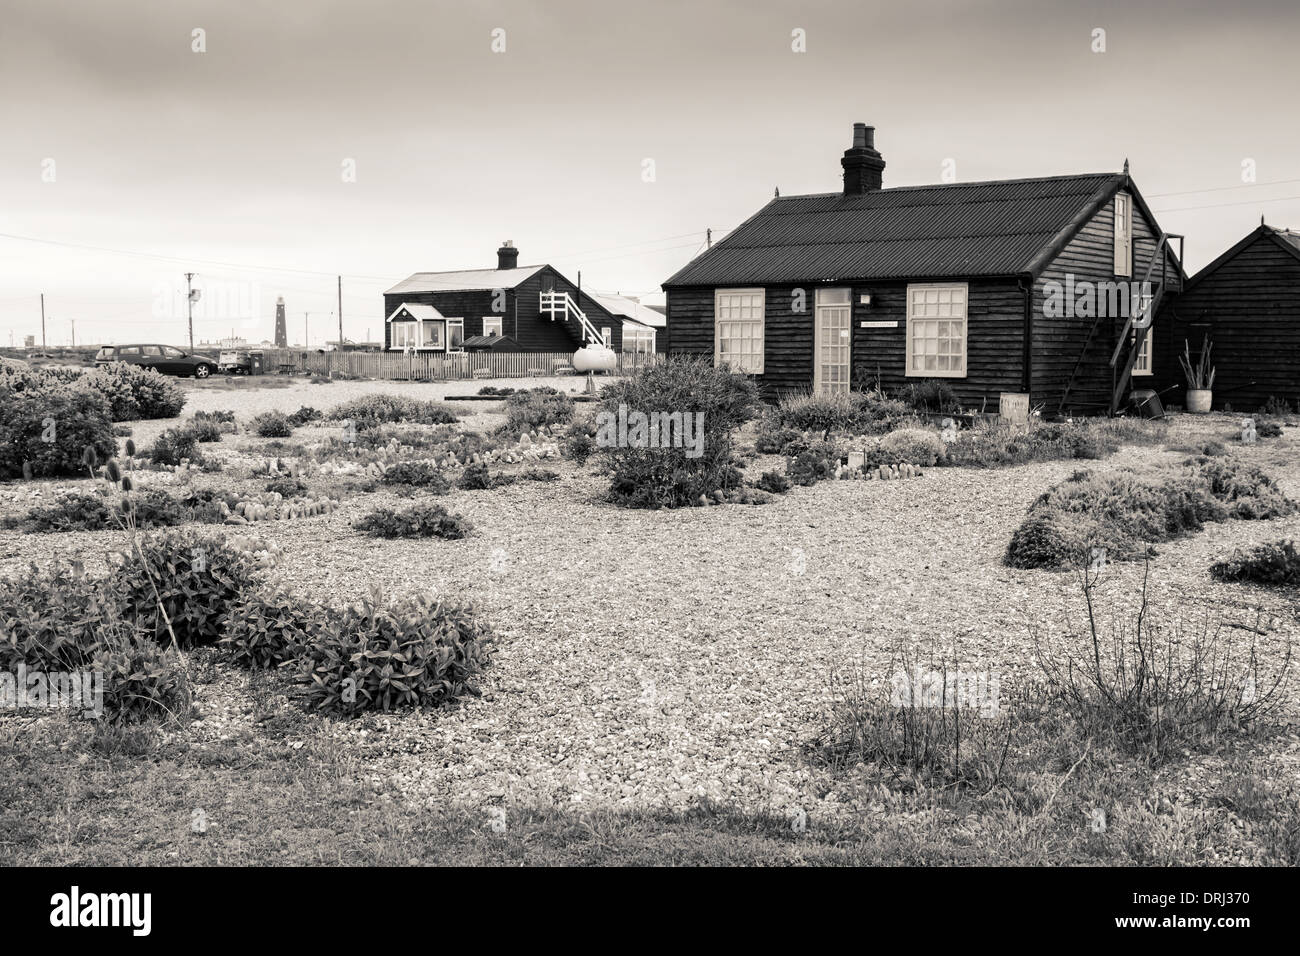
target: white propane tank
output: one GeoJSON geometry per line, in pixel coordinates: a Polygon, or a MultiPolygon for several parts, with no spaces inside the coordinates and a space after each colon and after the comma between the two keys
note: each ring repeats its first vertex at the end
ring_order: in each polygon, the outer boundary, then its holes
{"type": "Polygon", "coordinates": [[[617,359],[616,354],[613,350],[602,345],[588,344],[574,353],[573,360],[573,367],[576,372],[601,371],[614,371],[617,366],[617,359]]]}

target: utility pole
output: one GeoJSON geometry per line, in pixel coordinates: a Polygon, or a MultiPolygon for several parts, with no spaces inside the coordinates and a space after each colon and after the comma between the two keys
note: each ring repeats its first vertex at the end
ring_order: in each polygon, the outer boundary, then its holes
{"type": "Polygon", "coordinates": [[[41,305],[42,351],[45,351],[46,347],[46,323],[45,308],[44,293],[40,293],[40,297],[41,305]]]}
{"type": "Polygon", "coordinates": [[[308,328],[309,312],[304,312],[304,349],[309,348],[309,337],[308,328]]]}
{"type": "Polygon", "coordinates": [[[706,228],[706,238],[707,248],[711,248],[712,234],[711,228],[706,228]]]}
{"type": "Polygon", "coordinates": [[[71,347],[75,349],[75,320],[70,320],[71,326],[71,347]]]}
{"type": "Polygon", "coordinates": [[[341,285],[341,275],[337,276],[338,327],[339,337],[337,350],[340,353],[339,358],[340,367],[342,367],[343,359],[342,353],[344,340],[343,331],[343,315],[341,285]]]}
{"type": "Polygon", "coordinates": [[[192,311],[193,300],[192,279],[195,274],[191,272],[186,272],[187,286],[187,303],[188,319],[189,349],[192,354],[194,347],[192,311]]]}

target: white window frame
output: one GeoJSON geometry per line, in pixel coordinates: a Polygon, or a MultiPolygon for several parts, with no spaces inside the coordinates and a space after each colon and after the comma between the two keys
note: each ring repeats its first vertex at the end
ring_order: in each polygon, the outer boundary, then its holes
{"type": "MultiPolygon", "coordinates": [[[[905,377],[930,378],[966,378],[968,373],[969,333],[968,313],[969,307],[969,287],[967,283],[925,283],[908,285],[906,289],[907,326],[906,330],[905,377]],[[935,336],[922,336],[926,341],[933,337],[937,349],[950,348],[958,336],[951,334],[950,324],[946,335],[939,335],[943,328],[939,323],[960,323],[960,352],[935,352],[935,368],[914,369],[916,333],[932,322],[935,326],[935,336]],[[961,315],[939,315],[943,311],[942,292],[955,293],[961,291],[961,315]],[[960,369],[939,369],[937,365],[941,355],[951,356],[960,354],[960,369]],[[937,301],[918,303],[924,314],[918,314],[915,293],[922,293],[928,300],[930,292],[938,292],[937,301]],[[928,314],[933,306],[937,314],[928,314]]],[[[929,353],[923,352],[921,358],[926,357],[929,353]]]]}
{"type": "Polygon", "coordinates": [[[608,349],[612,349],[612,327],[601,327],[601,334],[604,347],[608,349]]]}
{"type": "Polygon", "coordinates": [[[1141,348],[1134,357],[1132,376],[1150,376],[1154,374],[1152,360],[1153,337],[1152,332],[1148,329],[1141,348]]]}
{"type": "Polygon", "coordinates": [[[715,367],[727,364],[747,374],[763,375],[765,366],[765,290],[761,288],[724,288],[715,290],[714,323],[715,327],[714,354],[715,367]],[[731,349],[724,358],[722,346],[724,340],[730,342],[751,343],[749,350],[731,349]],[[745,310],[751,311],[751,315],[744,315],[745,310]],[[742,334],[729,334],[734,331],[742,334]]]}
{"type": "Polygon", "coordinates": [[[1129,194],[1121,192],[1116,194],[1114,204],[1114,272],[1116,276],[1132,277],[1133,238],[1132,233],[1132,199],[1129,194]]]}
{"type": "Polygon", "coordinates": [[[464,321],[462,317],[448,317],[446,320],[445,337],[446,336],[445,348],[447,352],[464,352],[464,321]],[[460,327],[461,346],[453,346],[452,341],[452,331],[453,327],[460,327]]]}
{"type": "Polygon", "coordinates": [[[849,393],[852,364],[852,290],[848,287],[817,288],[815,292],[814,323],[813,394],[849,393]],[[841,382],[830,383],[823,379],[822,349],[830,343],[824,342],[823,313],[831,309],[844,311],[846,325],[844,329],[847,341],[834,343],[834,347],[845,349],[847,358],[843,368],[844,378],[841,382]]]}
{"type": "Polygon", "coordinates": [[[419,335],[419,322],[413,319],[402,319],[390,321],[390,341],[389,350],[404,351],[408,348],[418,348],[417,342],[419,335]],[[400,343],[398,334],[399,329],[402,333],[400,343]]]}
{"type": "Polygon", "coordinates": [[[500,315],[488,316],[483,317],[483,335],[488,336],[494,335],[499,336],[503,336],[503,327],[504,317],[500,315]],[[489,323],[495,324],[495,332],[489,331],[489,323]]]}
{"type": "Polygon", "coordinates": [[[421,324],[419,348],[424,350],[445,351],[446,347],[446,320],[436,320],[423,320],[421,324]],[[431,329],[437,329],[439,333],[436,342],[428,335],[431,329]]]}

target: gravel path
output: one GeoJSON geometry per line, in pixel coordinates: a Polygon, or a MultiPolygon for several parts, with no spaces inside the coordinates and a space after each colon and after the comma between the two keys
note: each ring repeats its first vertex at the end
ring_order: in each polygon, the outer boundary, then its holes
{"type": "MultiPolygon", "coordinates": [[[[1081,465],[1055,461],[1002,470],[930,469],[922,478],[896,482],[832,482],[794,490],[768,506],[726,506],[658,512],[624,511],[598,501],[605,483],[591,471],[561,463],[561,483],[524,483],[490,492],[455,492],[440,501],[474,521],[477,533],[461,541],[387,541],[361,536],[348,523],[374,506],[400,500],[384,491],[354,498],[332,515],[258,527],[284,548],[283,579],[306,599],[347,602],[380,585],[389,595],[416,588],[478,599],[488,609],[501,637],[481,697],[448,712],[372,717],[335,726],[335,733],[367,753],[366,767],[414,802],[480,804],[486,801],[679,808],[705,797],[754,810],[804,807],[828,815],[862,813],[869,807],[797,758],[798,747],[815,734],[833,670],[855,666],[885,678],[896,641],[907,640],[923,654],[956,651],[961,667],[998,672],[1004,692],[1037,673],[1030,623],[1047,626],[1079,598],[1072,575],[1008,569],[1000,563],[1004,547],[1032,499],[1081,465]]],[[[1194,617],[1206,608],[1244,623],[1261,607],[1295,631],[1294,610],[1275,592],[1212,582],[1207,567],[1235,547],[1300,534],[1300,516],[1279,521],[1212,524],[1200,534],[1161,546],[1152,566],[1151,598],[1157,612],[1194,617]]],[[[197,389],[188,411],[234,407],[241,417],[269,408],[328,407],[353,396],[383,390],[434,398],[443,385],[347,382],[237,391],[197,389]]],[[[0,530],[0,572],[57,550],[102,552],[108,533],[31,536],[0,530]]],[[[1300,498],[1297,429],[1242,456],[1262,461],[1292,497],[1300,498]]],[[[1117,564],[1104,577],[1100,596],[1105,605],[1131,607],[1141,582],[1141,566],[1117,564]]],[[[1178,453],[1131,447],[1095,468],[1181,460],[1178,453]]],[[[1181,419],[1171,440],[1225,434],[1231,422],[1181,419]]],[[[0,507],[9,512],[20,505],[11,486],[0,490],[0,507]]],[[[237,697],[242,679],[233,675],[221,685],[237,697]]],[[[487,422],[500,408],[486,404],[474,412],[487,422]]],[[[138,436],[166,424],[142,423],[138,436]]]]}

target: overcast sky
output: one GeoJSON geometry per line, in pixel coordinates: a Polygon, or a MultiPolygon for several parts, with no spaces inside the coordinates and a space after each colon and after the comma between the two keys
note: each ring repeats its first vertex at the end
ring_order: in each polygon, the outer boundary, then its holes
{"type": "Polygon", "coordinates": [[[414,271],[491,267],[501,240],[514,239],[522,263],[551,262],[589,289],[658,296],[658,285],[702,248],[707,227],[718,237],[758,209],[779,185],[783,195],[837,190],[854,120],[875,125],[886,186],[938,182],[949,158],[960,181],[1120,169],[1125,158],[1166,231],[1187,233],[1188,269],[1196,270],[1260,222],[1300,227],[1300,127],[1292,77],[1300,16],[1296,0],[1226,4],[1191,2],[838,2],[754,0],[552,0],[523,2],[134,0],[0,0],[0,337],[40,334],[39,293],[46,292],[49,342],[67,343],[74,319],[78,343],[155,339],[184,345],[184,271],[204,290],[195,341],[237,332],[255,339],[271,336],[276,295],[287,299],[291,340],[303,339],[304,314],[314,346],[337,329],[334,274],[343,273],[345,335],[380,335],[383,288],[414,271]],[[206,53],[193,52],[193,30],[205,30],[206,53]],[[805,31],[806,53],[791,50],[794,30],[805,31]],[[1254,161],[1255,184],[1242,184],[1244,161],[1254,161]],[[1092,52],[1097,28],[1105,29],[1105,53],[1092,52]],[[492,50],[496,29],[504,30],[504,52],[492,50]]]}

